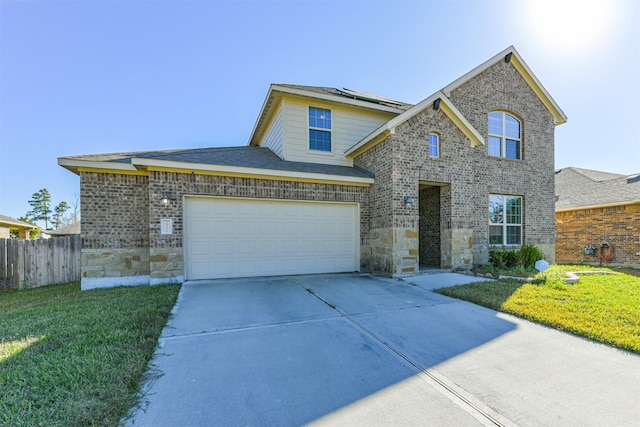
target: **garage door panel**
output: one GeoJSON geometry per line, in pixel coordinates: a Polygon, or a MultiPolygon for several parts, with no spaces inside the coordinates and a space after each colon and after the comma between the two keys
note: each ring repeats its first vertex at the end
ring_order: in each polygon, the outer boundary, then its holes
{"type": "Polygon", "coordinates": [[[282,247],[281,245],[282,251],[283,253],[289,255],[294,255],[298,253],[299,249],[299,242],[296,240],[284,240],[286,241],[282,241],[282,247]]]}
{"type": "Polygon", "coordinates": [[[200,241],[193,241],[189,242],[188,247],[190,254],[197,256],[206,256],[209,252],[209,243],[205,239],[200,241]]]}
{"type": "Polygon", "coordinates": [[[208,254],[204,254],[206,255],[215,254],[218,258],[227,256],[235,251],[235,242],[232,240],[222,240],[216,239],[215,241],[211,242],[208,254]]]}
{"type": "Polygon", "coordinates": [[[220,220],[212,223],[213,227],[213,234],[220,236],[234,236],[236,233],[236,222],[229,220],[220,220]]]}
{"type": "Polygon", "coordinates": [[[241,220],[237,222],[237,233],[240,235],[247,235],[254,236],[258,229],[258,225],[256,220],[241,220]]]}
{"type": "Polygon", "coordinates": [[[250,255],[255,255],[257,254],[257,250],[255,241],[244,240],[242,241],[238,241],[237,248],[238,246],[238,253],[245,256],[250,255]]]}
{"type": "Polygon", "coordinates": [[[260,200],[187,197],[185,204],[185,274],[188,279],[202,279],[211,278],[355,271],[359,268],[359,226],[357,205],[318,202],[276,201],[260,200]]]}

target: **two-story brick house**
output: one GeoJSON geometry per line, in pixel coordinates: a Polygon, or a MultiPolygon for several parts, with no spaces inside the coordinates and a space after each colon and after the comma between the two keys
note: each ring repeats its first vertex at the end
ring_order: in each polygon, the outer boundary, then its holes
{"type": "Polygon", "coordinates": [[[555,254],[554,181],[554,127],[567,121],[565,115],[512,46],[414,106],[379,96],[347,89],[274,84],[270,87],[247,146],[175,150],[64,157],[58,163],[80,176],[83,231],[82,288],[214,278],[357,271],[394,275],[417,272],[420,264],[445,268],[464,269],[487,262],[490,245],[518,246],[526,242],[538,245],[552,262],[555,254]]]}

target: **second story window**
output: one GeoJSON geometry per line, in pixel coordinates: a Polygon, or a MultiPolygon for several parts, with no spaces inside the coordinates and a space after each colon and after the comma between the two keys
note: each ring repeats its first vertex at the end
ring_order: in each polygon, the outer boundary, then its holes
{"type": "Polygon", "coordinates": [[[318,151],[331,152],[331,131],[332,127],[331,114],[331,110],[314,107],[309,107],[309,149],[318,151]]]}
{"type": "Polygon", "coordinates": [[[429,157],[436,158],[440,157],[440,146],[439,135],[435,133],[430,133],[429,136],[429,157]]]}
{"type": "Polygon", "coordinates": [[[521,129],[521,125],[520,121],[508,113],[504,112],[490,112],[488,119],[488,153],[490,156],[503,157],[513,159],[522,159],[521,129]]]}

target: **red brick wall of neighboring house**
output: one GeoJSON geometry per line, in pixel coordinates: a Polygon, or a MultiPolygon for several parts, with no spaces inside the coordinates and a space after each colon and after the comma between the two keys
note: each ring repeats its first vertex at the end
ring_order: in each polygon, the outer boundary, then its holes
{"type": "Polygon", "coordinates": [[[640,248],[640,204],[576,210],[556,213],[556,226],[558,239],[556,245],[556,261],[560,263],[577,263],[600,264],[597,248],[604,242],[612,243],[614,250],[614,256],[610,263],[613,265],[640,266],[640,248]],[[587,245],[593,246],[596,250],[593,255],[585,254],[584,250],[587,245]]]}

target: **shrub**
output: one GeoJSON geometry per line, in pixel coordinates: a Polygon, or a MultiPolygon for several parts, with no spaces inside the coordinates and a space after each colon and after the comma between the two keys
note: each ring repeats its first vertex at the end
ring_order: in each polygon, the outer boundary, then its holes
{"type": "Polygon", "coordinates": [[[493,269],[510,269],[519,268],[528,269],[532,268],[537,260],[542,259],[542,251],[533,244],[525,244],[518,250],[511,250],[504,247],[494,247],[489,249],[489,263],[493,269]]]}
{"type": "Polygon", "coordinates": [[[492,267],[496,269],[503,268],[504,262],[504,252],[505,252],[504,248],[489,248],[489,262],[492,267]]]}
{"type": "Polygon", "coordinates": [[[520,251],[521,263],[525,268],[533,268],[536,261],[542,259],[542,253],[539,248],[532,244],[526,244],[521,247],[520,251]]]}
{"type": "Polygon", "coordinates": [[[504,264],[505,268],[510,269],[514,268],[519,265],[520,261],[520,255],[519,251],[511,250],[506,250],[505,248],[504,260],[504,264]]]}

